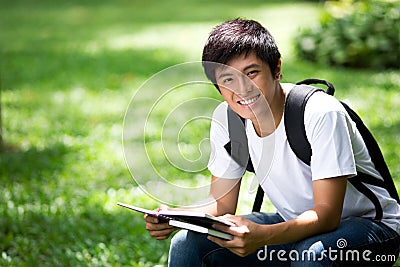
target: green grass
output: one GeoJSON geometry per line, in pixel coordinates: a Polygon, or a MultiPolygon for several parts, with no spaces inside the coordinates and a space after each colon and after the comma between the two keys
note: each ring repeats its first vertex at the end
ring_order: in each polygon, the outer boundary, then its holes
{"type": "MultiPolygon", "coordinates": [[[[376,135],[399,187],[400,167],[397,163],[400,158],[400,118],[397,111],[400,107],[400,71],[384,72],[337,69],[297,61],[291,47],[290,39],[296,29],[315,22],[320,6],[311,3],[295,1],[225,1],[126,1],[34,1],[28,0],[4,1],[0,2],[0,60],[1,98],[3,121],[3,136],[8,149],[0,155],[0,232],[1,266],[145,266],[166,265],[168,242],[156,242],[146,233],[141,215],[116,207],[117,200],[152,208],[158,205],[157,201],[142,191],[131,177],[125,163],[121,138],[125,111],[133,95],[147,79],[157,72],[175,64],[200,59],[202,45],[212,26],[228,18],[244,17],[258,19],[271,30],[282,50],[285,81],[295,81],[308,77],[320,77],[331,81],[337,86],[337,95],[355,107],[376,135]]],[[[149,150],[154,149],[152,156],[165,176],[183,186],[196,186],[209,180],[205,170],[193,174],[192,178],[169,165],[167,161],[156,157],[160,132],[157,127],[149,130],[149,150]]],[[[187,156],[199,153],[197,145],[207,133],[207,122],[196,120],[195,131],[182,130],[182,153],[187,156]]],[[[252,198],[249,174],[242,189],[240,213],[249,212],[252,198]]],[[[168,113],[168,107],[161,107],[154,115],[156,126],[158,115],[162,120],[168,113]]],[[[219,98],[214,89],[203,93],[206,97],[219,98]]],[[[158,96],[160,91],[149,92],[150,100],[158,96]]],[[[149,173],[144,179],[152,179],[149,173]]],[[[271,209],[267,202],[266,209],[271,209]]]]}

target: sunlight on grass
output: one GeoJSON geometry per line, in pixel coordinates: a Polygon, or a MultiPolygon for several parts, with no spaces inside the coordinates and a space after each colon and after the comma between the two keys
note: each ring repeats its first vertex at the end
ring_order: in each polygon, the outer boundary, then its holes
{"type": "Polygon", "coordinates": [[[266,4],[253,9],[252,8],[246,9],[241,12],[241,16],[257,20],[265,26],[271,33],[273,35],[281,53],[284,61],[294,58],[292,43],[292,39],[295,33],[301,28],[312,25],[317,19],[320,10],[316,5],[308,3],[303,3],[295,2],[297,3],[283,4],[266,4]]]}
{"type": "Polygon", "coordinates": [[[88,45],[89,51],[101,51],[102,48],[114,50],[137,49],[156,49],[160,48],[165,49],[179,53],[183,58],[196,60],[201,60],[201,54],[200,52],[207,36],[210,30],[216,23],[193,23],[185,23],[179,24],[176,23],[172,24],[166,24],[151,26],[139,31],[131,33],[105,32],[102,35],[99,39],[105,39],[104,44],[97,41],[88,45]]]}
{"type": "MultiPolygon", "coordinates": [[[[143,216],[117,206],[116,202],[120,201],[152,209],[161,203],[154,195],[167,197],[161,199],[174,203],[193,203],[193,196],[180,194],[179,187],[186,188],[207,187],[210,181],[206,166],[209,150],[207,142],[210,112],[220,97],[213,86],[198,86],[184,92],[182,87],[163,96],[160,84],[146,91],[142,100],[133,108],[134,120],[151,114],[144,139],[140,135],[143,128],[129,128],[133,144],[142,144],[146,139],[149,157],[155,165],[148,169],[148,156],[135,150],[134,159],[143,172],[130,174],[125,162],[122,138],[124,115],[133,96],[148,79],[160,71],[183,62],[200,60],[203,44],[213,26],[227,19],[241,17],[256,19],[265,25],[275,37],[283,55],[285,80],[292,81],[314,76],[328,79],[337,85],[337,94],[357,109],[378,138],[398,185],[400,174],[399,157],[400,119],[397,111],[400,107],[399,84],[399,71],[381,73],[332,68],[298,61],[292,53],[291,40],[297,29],[313,23],[321,7],[316,3],[292,1],[192,1],[173,0],[164,2],[134,1],[27,1],[0,2],[0,40],[2,44],[0,66],[3,135],[10,150],[0,155],[0,203],[0,223],[2,230],[0,234],[0,266],[133,266],[137,267],[166,266],[169,241],[158,242],[151,238],[144,228],[143,216]],[[161,186],[153,178],[154,168],[179,189],[174,190],[161,186]],[[183,174],[181,166],[195,161],[194,171],[183,174]],[[193,119],[197,115],[196,119],[180,124],[188,116],[193,119]],[[153,188],[153,195],[142,189],[153,188]],[[207,108],[203,100],[212,102],[207,108]],[[141,188],[137,180],[145,182],[141,188]],[[197,104],[188,100],[199,99],[197,104]]],[[[256,193],[252,174],[246,174],[241,187],[238,214],[249,213],[256,193]]],[[[271,203],[265,198],[263,210],[274,212],[271,203]]],[[[191,71],[179,75],[192,79],[191,71]]],[[[208,191],[204,190],[196,197],[203,197],[208,191]]]]}
{"type": "MultiPolygon", "coordinates": [[[[96,40],[89,43],[86,48],[88,52],[94,53],[99,52],[105,49],[115,50],[138,49],[166,49],[176,52],[184,60],[201,60],[201,54],[203,46],[209,33],[214,26],[222,22],[218,20],[202,23],[165,23],[161,25],[152,25],[135,32],[123,32],[119,29],[115,30],[102,31],[101,35],[96,40]]],[[[257,9],[249,8],[241,10],[236,17],[243,17],[258,20],[268,28],[276,39],[284,58],[288,58],[292,57],[291,38],[298,28],[307,26],[314,22],[318,14],[319,10],[315,5],[304,3],[290,3],[292,4],[271,5],[257,6],[257,9]],[[282,14],[291,19],[286,20],[282,20],[282,14]]]]}

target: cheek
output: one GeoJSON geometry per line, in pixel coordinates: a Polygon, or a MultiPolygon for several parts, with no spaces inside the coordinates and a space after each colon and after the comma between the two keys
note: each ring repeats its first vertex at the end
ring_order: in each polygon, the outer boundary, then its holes
{"type": "Polygon", "coordinates": [[[274,91],[275,85],[276,84],[272,81],[268,81],[270,80],[263,79],[256,83],[261,92],[264,96],[266,98],[270,98],[274,91]]]}
{"type": "Polygon", "coordinates": [[[231,101],[231,100],[233,97],[234,93],[230,90],[224,87],[220,87],[221,96],[227,101],[231,101]]]}

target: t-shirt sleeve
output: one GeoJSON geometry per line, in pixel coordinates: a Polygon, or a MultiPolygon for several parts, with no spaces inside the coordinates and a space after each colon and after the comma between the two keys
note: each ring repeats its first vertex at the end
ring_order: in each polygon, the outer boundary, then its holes
{"type": "Polygon", "coordinates": [[[356,173],[356,166],[351,141],[351,135],[353,131],[353,126],[351,120],[343,106],[334,98],[324,93],[315,93],[309,100],[306,106],[305,115],[306,134],[312,149],[311,165],[312,179],[316,180],[341,176],[345,175],[354,176],[356,173]]]}
{"type": "Polygon", "coordinates": [[[229,134],[227,120],[227,104],[223,102],[216,108],[213,114],[210,131],[210,140],[211,150],[208,168],[212,175],[217,177],[222,178],[234,179],[241,178],[245,172],[245,167],[241,166],[233,160],[224,147],[229,141],[229,134]]]}

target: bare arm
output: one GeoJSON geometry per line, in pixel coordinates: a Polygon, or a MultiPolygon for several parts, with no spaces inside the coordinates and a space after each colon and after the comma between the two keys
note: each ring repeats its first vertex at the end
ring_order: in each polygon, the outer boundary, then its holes
{"type": "Polygon", "coordinates": [[[314,207],[311,209],[301,214],[296,218],[287,222],[271,227],[272,232],[277,231],[268,238],[268,242],[270,245],[283,243],[294,242],[303,239],[312,235],[334,230],[339,226],[343,205],[347,182],[347,177],[337,177],[339,178],[334,178],[318,180],[313,182],[314,200],[314,207]]]}
{"type": "MultiPolygon", "coordinates": [[[[216,216],[223,215],[228,213],[233,214],[235,213],[238,200],[238,196],[240,187],[240,179],[224,179],[213,176],[212,175],[209,197],[195,208],[189,210],[195,211],[199,211],[207,213],[216,216]]],[[[168,238],[176,229],[172,227],[167,223],[159,223],[158,219],[151,216],[145,215],[144,218],[146,222],[146,229],[149,231],[150,235],[156,239],[161,240],[168,238]]]]}
{"type": "Polygon", "coordinates": [[[314,207],[302,213],[296,218],[289,221],[271,225],[263,225],[257,224],[238,216],[225,216],[238,225],[238,227],[220,228],[235,235],[235,238],[231,241],[223,241],[220,239],[208,237],[218,244],[229,249],[238,255],[243,256],[247,255],[263,245],[283,244],[297,241],[313,235],[334,230],[338,227],[340,221],[347,181],[347,177],[338,177],[336,178],[324,179],[313,182],[314,200],[314,207]]]}
{"type": "Polygon", "coordinates": [[[238,201],[238,197],[240,188],[241,179],[225,179],[212,176],[209,197],[201,203],[198,204],[196,208],[192,209],[191,210],[204,212],[215,216],[219,216],[227,214],[235,214],[236,209],[238,201]]]}

